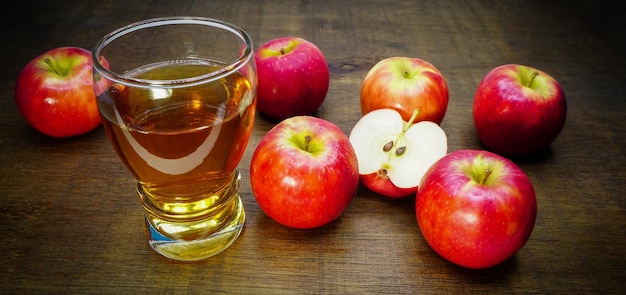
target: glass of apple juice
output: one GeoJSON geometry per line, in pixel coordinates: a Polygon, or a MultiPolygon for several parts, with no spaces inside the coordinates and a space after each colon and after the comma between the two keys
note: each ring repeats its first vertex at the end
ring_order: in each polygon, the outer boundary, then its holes
{"type": "Polygon", "coordinates": [[[245,213],[238,189],[240,174],[237,167],[244,153],[253,127],[256,107],[256,72],[251,37],[238,26],[217,20],[195,17],[167,17],[144,20],[118,29],[104,36],[93,49],[94,71],[94,88],[99,109],[108,138],[120,159],[138,182],[137,191],[145,212],[145,231],[150,247],[167,258],[184,261],[200,260],[215,255],[229,247],[238,237],[244,225],[245,213]]]}

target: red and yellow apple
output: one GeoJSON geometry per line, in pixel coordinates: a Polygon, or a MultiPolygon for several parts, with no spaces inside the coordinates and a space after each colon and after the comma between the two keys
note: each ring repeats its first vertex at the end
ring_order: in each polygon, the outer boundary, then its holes
{"type": "Polygon", "coordinates": [[[444,119],[448,104],[449,96],[447,84],[441,72],[429,62],[418,58],[402,57],[392,57],[381,60],[369,70],[362,84],[360,96],[360,101],[362,114],[366,114],[376,109],[389,108],[396,110],[400,113],[404,121],[409,121],[415,109],[419,110],[419,114],[413,122],[430,121],[440,124],[444,119]]]}
{"type": "Polygon", "coordinates": [[[507,64],[492,69],[481,81],[475,94],[473,105],[473,118],[476,132],[481,142],[491,150],[504,155],[522,155],[537,152],[548,147],[558,136],[562,130],[566,121],[567,106],[565,94],[558,82],[551,75],[532,67],[515,64],[507,64]]]}
{"type": "Polygon", "coordinates": [[[537,205],[535,191],[528,177],[516,164],[504,157],[491,152],[480,150],[457,150],[447,155],[432,165],[423,177],[416,196],[416,215],[419,227],[423,236],[432,249],[447,260],[464,267],[478,269],[492,267],[510,258],[526,244],[534,228],[537,211],[537,205]]]}
{"type": "Polygon", "coordinates": [[[261,209],[271,218],[277,222],[288,227],[305,229],[323,226],[338,218],[344,211],[352,200],[358,184],[358,164],[356,156],[348,138],[339,127],[326,120],[309,116],[294,116],[279,122],[262,138],[253,154],[250,169],[250,176],[252,191],[261,209]]]}
{"type": "Polygon", "coordinates": [[[49,136],[59,138],[80,135],[95,129],[101,122],[93,87],[92,64],[92,56],[90,51],[75,47],[59,47],[46,52],[30,61],[22,70],[17,78],[15,89],[15,101],[20,113],[32,127],[49,136]]]}
{"type": "Polygon", "coordinates": [[[257,49],[255,56],[258,78],[258,85],[257,90],[258,102],[257,107],[260,112],[271,118],[279,120],[298,115],[311,115],[321,106],[326,97],[329,86],[330,76],[329,69],[322,51],[314,44],[304,39],[296,37],[281,37],[266,42],[257,49]]]}
{"type": "Polygon", "coordinates": [[[359,165],[360,182],[369,189],[384,196],[391,197],[403,197],[414,195],[425,171],[435,162],[447,153],[447,138],[445,133],[439,125],[430,121],[413,122],[419,115],[419,111],[415,110],[408,121],[404,121],[400,113],[393,109],[386,108],[374,110],[362,116],[353,128],[349,136],[350,141],[355,150],[359,165]]]}

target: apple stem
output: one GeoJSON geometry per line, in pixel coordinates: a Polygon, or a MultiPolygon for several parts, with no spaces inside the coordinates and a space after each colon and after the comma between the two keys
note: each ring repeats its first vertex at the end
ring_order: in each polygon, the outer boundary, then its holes
{"type": "Polygon", "coordinates": [[[413,123],[416,119],[419,113],[419,109],[415,109],[412,114],[412,115],[408,121],[404,123],[402,131],[405,132],[413,125],[413,123]]]}
{"type": "Polygon", "coordinates": [[[51,69],[55,72],[54,73],[60,76],[61,76],[61,75],[54,65],[53,65],[52,61],[48,58],[45,58],[44,60],[45,62],[49,67],[51,69]]]}
{"type": "Polygon", "coordinates": [[[305,142],[304,143],[304,150],[308,152],[309,150],[310,143],[312,139],[310,135],[306,135],[304,138],[305,142]]]}
{"type": "Polygon", "coordinates": [[[532,84],[537,76],[539,75],[539,72],[538,71],[534,71],[531,75],[531,78],[527,86],[527,87],[531,88],[532,84]]]}
{"type": "Polygon", "coordinates": [[[285,49],[281,47],[280,50],[279,49],[281,55],[284,55],[285,53],[285,49]]]}
{"type": "Polygon", "coordinates": [[[480,184],[485,184],[488,178],[492,172],[493,171],[489,169],[485,169],[480,181],[480,184]]]}

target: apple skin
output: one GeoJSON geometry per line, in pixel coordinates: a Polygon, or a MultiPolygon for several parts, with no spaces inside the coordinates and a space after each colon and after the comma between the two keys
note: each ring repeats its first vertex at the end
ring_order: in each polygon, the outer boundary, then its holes
{"type": "Polygon", "coordinates": [[[60,47],[48,51],[30,61],[22,70],[17,78],[15,89],[15,100],[19,111],[29,124],[42,133],[52,137],[60,138],[80,135],[88,132],[99,126],[101,122],[94,92],[92,70],[92,56],[90,51],[76,47],[60,47]]]}
{"type": "Polygon", "coordinates": [[[400,113],[406,122],[410,119],[414,110],[419,109],[419,116],[415,119],[415,123],[422,121],[430,121],[440,124],[444,119],[448,104],[449,96],[448,86],[441,72],[429,62],[418,58],[402,57],[389,57],[378,62],[367,74],[362,84],[360,96],[361,111],[363,115],[375,109],[389,108],[394,109],[400,113]]]}
{"type": "Polygon", "coordinates": [[[339,127],[326,120],[309,116],[294,116],[280,122],[263,137],[256,148],[251,161],[250,176],[252,190],[261,209],[271,218],[277,222],[288,227],[304,229],[320,227],[338,218],[351,202],[357,187],[359,178],[357,157],[348,138],[339,127]],[[307,147],[307,136],[310,141],[307,147]]]}
{"type": "Polygon", "coordinates": [[[392,198],[401,198],[410,196],[415,194],[417,190],[417,186],[409,188],[401,188],[393,184],[387,175],[380,171],[379,172],[361,175],[360,176],[360,180],[363,185],[370,190],[384,196],[392,198]]]}
{"type": "Polygon", "coordinates": [[[258,75],[258,85],[257,89],[258,103],[257,107],[260,112],[271,118],[279,120],[298,115],[311,115],[321,106],[328,92],[330,77],[329,69],[322,51],[312,43],[299,37],[281,37],[266,42],[257,49],[255,56],[258,75]]]}
{"type": "Polygon", "coordinates": [[[535,191],[528,177],[517,165],[503,156],[485,150],[457,150],[447,155],[431,166],[422,180],[416,196],[416,216],[422,235],[433,250],[446,259],[458,265],[469,268],[480,269],[494,266],[511,257],[525,245],[534,228],[537,211],[535,191]],[[483,185],[480,179],[483,177],[485,168],[492,171],[483,185]]]}
{"type": "Polygon", "coordinates": [[[550,75],[540,70],[527,66],[515,64],[506,64],[492,69],[481,81],[475,94],[473,106],[473,118],[476,132],[481,142],[491,150],[500,154],[514,156],[534,153],[546,148],[557,138],[564,126],[566,118],[567,106],[565,94],[558,82],[550,75]],[[538,73],[530,87],[526,86],[534,73],[538,73]]]}

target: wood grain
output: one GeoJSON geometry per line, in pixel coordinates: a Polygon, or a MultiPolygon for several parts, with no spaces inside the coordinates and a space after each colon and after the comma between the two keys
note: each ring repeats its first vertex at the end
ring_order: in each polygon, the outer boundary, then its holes
{"type": "Polygon", "coordinates": [[[625,140],[626,74],[624,10],[616,2],[566,1],[547,3],[543,1],[198,1],[65,1],[63,5],[46,1],[25,0],[7,2],[1,10],[3,43],[0,109],[0,237],[0,294],[200,294],[209,293],[252,294],[434,294],[461,293],[620,294],[626,287],[623,269],[626,265],[625,140]],[[241,192],[248,215],[242,236],[230,249],[210,259],[193,263],[172,262],[150,250],[142,233],[142,209],[134,191],[134,181],[116,157],[101,128],[81,137],[53,140],[37,133],[21,118],[13,101],[15,78],[27,61],[53,47],[70,45],[90,48],[107,32],[140,19],[167,15],[200,15],[237,23],[249,32],[257,46],[270,39],[290,35],[302,37],[318,45],[325,54],[332,74],[327,99],[315,115],[335,123],[347,134],[360,116],[358,100],[363,77],[376,62],[388,56],[414,56],[428,60],[442,71],[450,87],[450,105],[442,126],[448,134],[450,150],[484,148],[475,137],[471,114],[472,97],[479,80],[492,68],[505,62],[533,65],[553,75],[562,85],[569,100],[566,127],[550,149],[535,156],[512,159],[529,175],[537,191],[539,212],[536,227],[527,245],[513,259],[493,268],[479,271],[461,268],[447,262],[432,251],[421,236],[415,219],[414,198],[390,201],[359,186],[352,203],[342,217],[327,226],[312,230],[294,230],[278,225],[261,212],[251,192],[248,172],[251,156],[260,139],[276,122],[257,115],[254,132],[240,167],[243,173],[241,192]]]}

